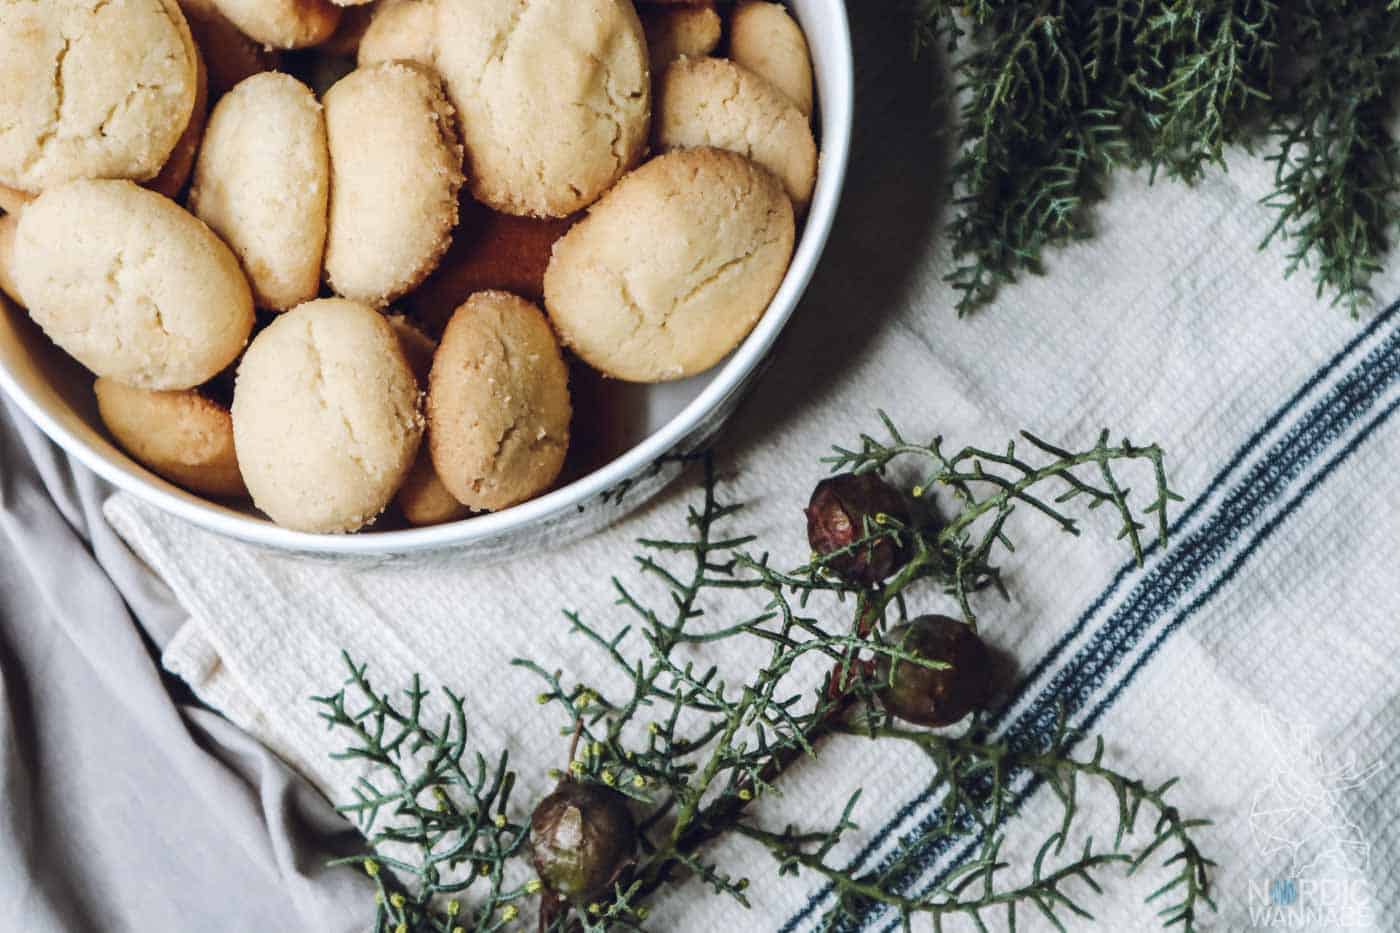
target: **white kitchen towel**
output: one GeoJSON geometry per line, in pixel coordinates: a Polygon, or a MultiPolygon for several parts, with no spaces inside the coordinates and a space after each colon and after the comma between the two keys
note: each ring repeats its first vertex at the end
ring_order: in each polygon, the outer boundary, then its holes
{"type": "MultiPolygon", "coordinates": [[[[1062,702],[1075,725],[1105,736],[1108,762],[1153,784],[1180,776],[1170,796],[1186,814],[1215,820],[1198,835],[1217,863],[1215,929],[1395,929],[1400,917],[1400,811],[1394,750],[1400,742],[1400,418],[1400,313],[1383,307],[1355,322],[1317,298],[1304,274],[1283,281],[1281,249],[1255,249],[1270,226],[1268,167],[1242,156],[1194,189],[1118,177],[1091,240],[1050,256],[1047,275],[1007,288],[995,307],[962,321],[953,316],[938,175],[946,161],[927,133],[925,89],[910,76],[903,47],[865,37],[855,166],[831,245],[775,362],[717,448],[724,495],[749,504],[735,528],[760,534],[777,563],[801,563],[807,550],[800,512],[831,443],[852,443],[883,407],[908,434],[995,447],[1024,428],[1064,444],[1091,444],[1100,427],[1166,448],[1173,487],[1184,495],[1171,543],[1134,568],[1106,516],[1090,518],[1078,540],[1027,513],[1012,518],[1019,549],[1004,560],[1011,599],[979,595],[983,634],[1014,657],[1021,673],[997,727],[1013,739],[1040,736],[1062,702]]],[[[624,622],[607,577],[628,573],[632,539],[680,534],[693,486],[684,482],[618,526],[580,543],[481,569],[455,561],[357,571],[256,550],[197,530],[120,494],[108,504],[109,519],[175,593],[191,617],[163,660],[204,699],[271,747],[335,800],[347,800],[354,771],[328,757],[338,746],[307,697],[338,686],[340,650],[369,663],[379,685],[406,684],[413,671],[465,694],[481,749],[509,748],[521,774],[520,801],[543,793],[566,751],[555,716],[532,705],[541,685],[509,661],[521,656],[604,683],[603,660],[568,630],[559,610],[573,608],[606,631],[624,622]]],[[[900,745],[836,740],[756,810],[765,826],[828,826],[852,790],[864,786],[852,834],[831,860],[865,868],[883,863],[903,837],[938,817],[927,764],[900,745]]],[[[765,850],[728,839],[710,853],[728,872],[753,878],[748,909],[693,882],[660,898],[653,913],[656,930],[814,930],[832,904],[829,889],[810,873],[780,879],[765,850]]],[[[1107,930],[1152,930],[1158,922],[1141,898],[1169,875],[1157,869],[1084,900],[1107,930]]],[[[1046,789],[1026,788],[1025,807],[1002,827],[1010,860],[1025,865],[1059,813],[1046,789]]],[[[906,868],[907,891],[926,889],[968,852],[933,846],[906,868]]],[[[1376,282],[1380,299],[1400,298],[1400,265],[1376,282]]],[[[1112,832],[1111,801],[1094,796],[1101,841],[1112,832]]],[[[726,646],[713,660],[736,670],[753,660],[726,646]]],[[[949,611],[948,599],[930,591],[913,608],[949,611]]],[[[896,918],[874,910],[864,927],[887,930],[896,918]]]]}

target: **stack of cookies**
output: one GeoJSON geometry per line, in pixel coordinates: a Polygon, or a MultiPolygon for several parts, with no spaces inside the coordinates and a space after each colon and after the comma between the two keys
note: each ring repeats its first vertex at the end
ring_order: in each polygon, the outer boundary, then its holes
{"type": "Polygon", "coordinates": [[[193,492],[222,500],[248,499],[277,523],[306,532],[343,534],[386,519],[421,526],[511,507],[558,483],[573,433],[602,414],[574,405],[570,386],[585,366],[610,379],[659,383],[710,369],[748,335],[783,280],[817,173],[811,64],[802,31],[780,3],[621,0],[10,0],[0,6],[0,286],[56,344],[92,372],[99,413],[114,440],[149,469],[193,492]]]}

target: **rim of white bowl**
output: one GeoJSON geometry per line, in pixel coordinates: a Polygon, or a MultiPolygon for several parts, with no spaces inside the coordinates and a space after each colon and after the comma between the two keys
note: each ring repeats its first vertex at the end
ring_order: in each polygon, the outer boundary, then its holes
{"type": "Polygon", "coordinates": [[[838,46],[825,81],[833,90],[819,99],[823,134],[818,180],[801,239],[782,284],[760,322],[700,394],[659,429],[608,464],[556,490],[503,511],[479,515],[453,523],[410,529],[340,535],[301,533],[220,506],[173,487],[134,464],[114,463],[52,416],[24,390],[6,369],[0,366],[0,387],[50,438],[105,480],[157,507],[198,526],[235,539],[276,549],[330,555],[387,556],[462,546],[547,520],[591,499],[642,470],[671,451],[725,401],[764,360],[787,323],[813,275],[834,223],[849,163],[854,109],[854,67],[849,21],[843,2],[831,3],[838,46]]]}

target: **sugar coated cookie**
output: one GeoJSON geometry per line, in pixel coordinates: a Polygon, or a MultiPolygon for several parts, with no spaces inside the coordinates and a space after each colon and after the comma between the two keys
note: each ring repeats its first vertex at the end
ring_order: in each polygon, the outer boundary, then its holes
{"type": "Polygon", "coordinates": [[[220,13],[247,36],[266,46],[277,49],[294,49],[317,45],[330,39],[338,27],[341,16],[341,8],[327,0],[212,0],[220,13]]]}
{"type": "Polygon", "coordinates": [[[326,92],[324,103],[330,149],[332,181],[325,263],[327,280],[338,294],[380,307],[415,287],[431,273],[447,247],[457,219],[462,153],[454,127],[453,113],[436,77],[426,69],[404,62],[386,62],[355,70],[326,92]]]}
{"type": "Polygon", "coordinates": [[[415,459],[423,429],[418,387],[393,328],[383,316],[365,305],[341,299],[311,301],[280,316],[254,339],[238,369],[232,412],[237,457],[255,504],[280,525],[307,532],[338,533],[354,531],[371,522],[389,503],[415,459]]]}
{"type": "Polygon", "coordinates": [[[197,87],[196,49],[185,19],[173,0],[110,0],[101,4],[76,0],[8,0],[0,4],[0,133],[0,183],[32,194],[80,178],[125,178],[144,181],[157,175],[184,131],[194,109],[197,87]]]}
{"type": "Polygon", "coordinates": [[[809,50],[803,31],[782,5],[764,0],[741,0],[732,11],[730,23],[729,58],[768,80],[793,102],[805,116],[811,116],[814,100],[813,73],[809,50]]]}
{"type": "Polygon", "coordinates": [[[247,79],[223,97],[211,115],[190,196],[190,208],[235,250],[251,283],[257,306],[280,311],[314,298],[318,293],[326,235],[330,172],[325,124],[320,105],[308,87],[289,75],[269,71],[247,79]]]}
{"type": "Polygon", "coordinates": [[[693,375],[715,364],[745,337],[763,313],[782,280],[793,250],[795,231],[792,206],[775,176],[745,157],[725,150],[705,148],[676,151],[651,161],[624,178],[555,247],[545,279],[546,306],[562,340],[591,365],[614,377],[639,382],[665,381],[693,375]]]}
{"type": "Polygon", "coordinates": [[[207,226],[171,201],[125,180],[82,180],[46,191],[20,214],[14,251],[16,285],[31,315],[53,341],[95,373],[142,389],[188,389],[207,381],[234,360],[245,345],[254,321],[250,288],[234,254],[207,226]]]}
{"type": "Polygon", "coordinates": [[[673,61],[682,57],[707,56],[716,49],[722,37],[722,22],[712,3],[702,5],[649,7],[639,10],[647,40],[653,75],[658,75],[673,61]]]}
{"type": "Polygon", "coordinates": [[[646,144],[651,87],[643,29],[630,0],[437,0],[437,64],[460,116],[471,188],[475,198],[506,213],[562,217],[589,205],[640,159],[646,144]]]}
{"type": "Polygon", "coordinates": [[[371,20],[358,46],[358,64],[363,66],[382,61],[400,60],[416,62],[430,67],[434,66],[436,23],[435,0],[382,0],[373,9],[371,20]]]}
{"type": "Polygon", "coordinates": [[[681,59],[668,67],[657,83],[657,101],[653,135],[657,150],[708,146],[731,150],[745,155],[776,174],[799,212],[810,200],[817,174],[817,148],[809,123],[793,103],[767,81],[735,63],[721,58],[681,59]]]}
{"type": "MultiPolygon", "coordinates": [[[[459,520],[468,516],[471,512],[455,498],[441,481],[432,462],[429,444],[423,443],[413,465],[395,497],[395,501],[406,521],[415,526],[433,525],[459,520]]],[[[426,392],[437,343],[401,314],[387,318],[398,335],[406,358],[422,390],[426,392]]]]}
{"type": "Polygon", "coordinates": [[[155,391],[133,388],[111,380],[99,378],[94,385],[100,417],[119,445],[137,461],[174,484],[200,494],[224,498],[239,498],[247,495],[236,459],[231,416],[228,410],[195,390],[155,391]]]}
{"type": "Polygon", "coordinates": [[[428,397],[429,441],[434,467],[445,486],[460,503],[479,510],[499,510],[529,499],[550,487],[561,470],[568,447],[571,410],[567,371],[555,336],[545,316],[532,304],[506,292],[485,292],[472,296],[450,320],[434,358],[428,397]]]}

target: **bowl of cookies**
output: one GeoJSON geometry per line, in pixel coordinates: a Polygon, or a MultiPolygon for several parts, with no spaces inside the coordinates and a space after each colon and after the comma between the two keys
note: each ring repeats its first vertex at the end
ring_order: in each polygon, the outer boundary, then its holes
{"type": "Polygon", "coordinates": [[[0,8],[0,388],[58,444],[114,485],[198,526],[248,542],[303,554],[384,559],[443,552],[487,559],[574,538],[606,525],[662,488],[723,424],[759,373],[811,277],[832,225],[847,164],[853,109],[852,55],[844,0],[112,0],[14,0],[0,8]]]}

